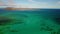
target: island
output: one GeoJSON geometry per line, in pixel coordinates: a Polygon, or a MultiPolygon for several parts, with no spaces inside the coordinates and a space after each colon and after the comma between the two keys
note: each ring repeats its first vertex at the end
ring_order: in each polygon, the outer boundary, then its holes
{"type": "Polygon", "coordinates": [[[3,9],[7,10],[32,10],[34,8],[19,8],[8,7],[3,9]]]}

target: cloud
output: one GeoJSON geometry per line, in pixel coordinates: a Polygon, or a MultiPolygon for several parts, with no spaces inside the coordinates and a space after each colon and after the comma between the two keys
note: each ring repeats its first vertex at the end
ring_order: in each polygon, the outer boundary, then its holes
{"type": "Polygon", "coordinates": [[[57,4],[60,4],[60,1],[58,1],[57,4]]]}
{"type": "Polygon", "coordinates": [[[28,0],[29,2],[36,3],[36,1],[32,0],[28,0]]]}
{"type": "Polygon", "coordinates": [[[48,6],[48,3],[46,2],[41,2],[33,0],[27,0],[33,4],[29,5],[34,7],[35,6],[36,7],[41,7],[44,6],[42,7],[48,6]],[[33,5],[34,5],[34,6],[33,6],[33,5]]]}
{"type": "Polygon", "coordinates": [[[48,3],[46,2],[39,2],[32,0],[27,0],[30,2],[36,4],[44,4],[44,5],[48,3]]]}
{"type": "Polygon", "coordinates": [[[1,1],[0,3],[0,6],[4,5],[1,1]]]}
{"type": "Polygon", "coordinates": [[[27,1],[32,2],[34,0],[29,0],[27,1]]]}

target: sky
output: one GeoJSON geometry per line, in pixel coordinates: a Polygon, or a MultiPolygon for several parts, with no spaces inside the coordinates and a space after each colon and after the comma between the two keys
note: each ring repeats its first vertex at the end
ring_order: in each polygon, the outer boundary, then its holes
{"type": "Polygon", "coordinates": [[[14,2],[8,3],[11,1],[11,0],[0,0],[0,8],[1,8],[7,7],[8,4],[9,6],[12,5],[16,8],[60,8],[60,0],[12,0],[14,2]],[[9,1],[9,2],[8,2],[8,1],[9,1]]]}

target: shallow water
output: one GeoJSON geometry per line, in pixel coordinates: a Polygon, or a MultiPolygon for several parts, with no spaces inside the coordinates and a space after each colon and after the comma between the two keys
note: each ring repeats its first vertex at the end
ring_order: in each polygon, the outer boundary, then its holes
{"type": "Polygon", "coordinates": [[[0,21],[0,34],[60,34],[59,31],[60,33],[60,22],[58,22],[56,21],[60,19],[55,20],[57,19],[55,18],[60,18],[60,9],[43,9],[29,10],[22,11],[20,10],[2,10],[4,9],[0,10],[0,20],[3,16],[3,21],[5,17],[7,20],[8,18],[12,21],[4,22],[0,21]],[[2,23],[4,24],[1,24],[2,23]]]}

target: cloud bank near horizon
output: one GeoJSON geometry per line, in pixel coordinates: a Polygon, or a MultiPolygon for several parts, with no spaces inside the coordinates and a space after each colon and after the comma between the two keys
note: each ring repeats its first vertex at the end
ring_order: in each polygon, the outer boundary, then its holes
{"type": "MultiPolygon", "coordinates": [[[[51,1],[43,0],[13,0],[14,3],[8,4],[7,3],[7,1],[5,0],[3,0],[3,2],[0,2],[0,7],[4,6],[7,7],[5,6],[9,5],[13,6],[12,5],[16,8],[60,8],[60,1],[58,0],[49,0],[51,1]],[[3,3],[4,1],[6,3],[3,3]],[[5,5],[5,4],[6,4],[6,5],[5,5]]],[[[11,1],[12,0],[10,0],[10,1],[11,1]]]]}

